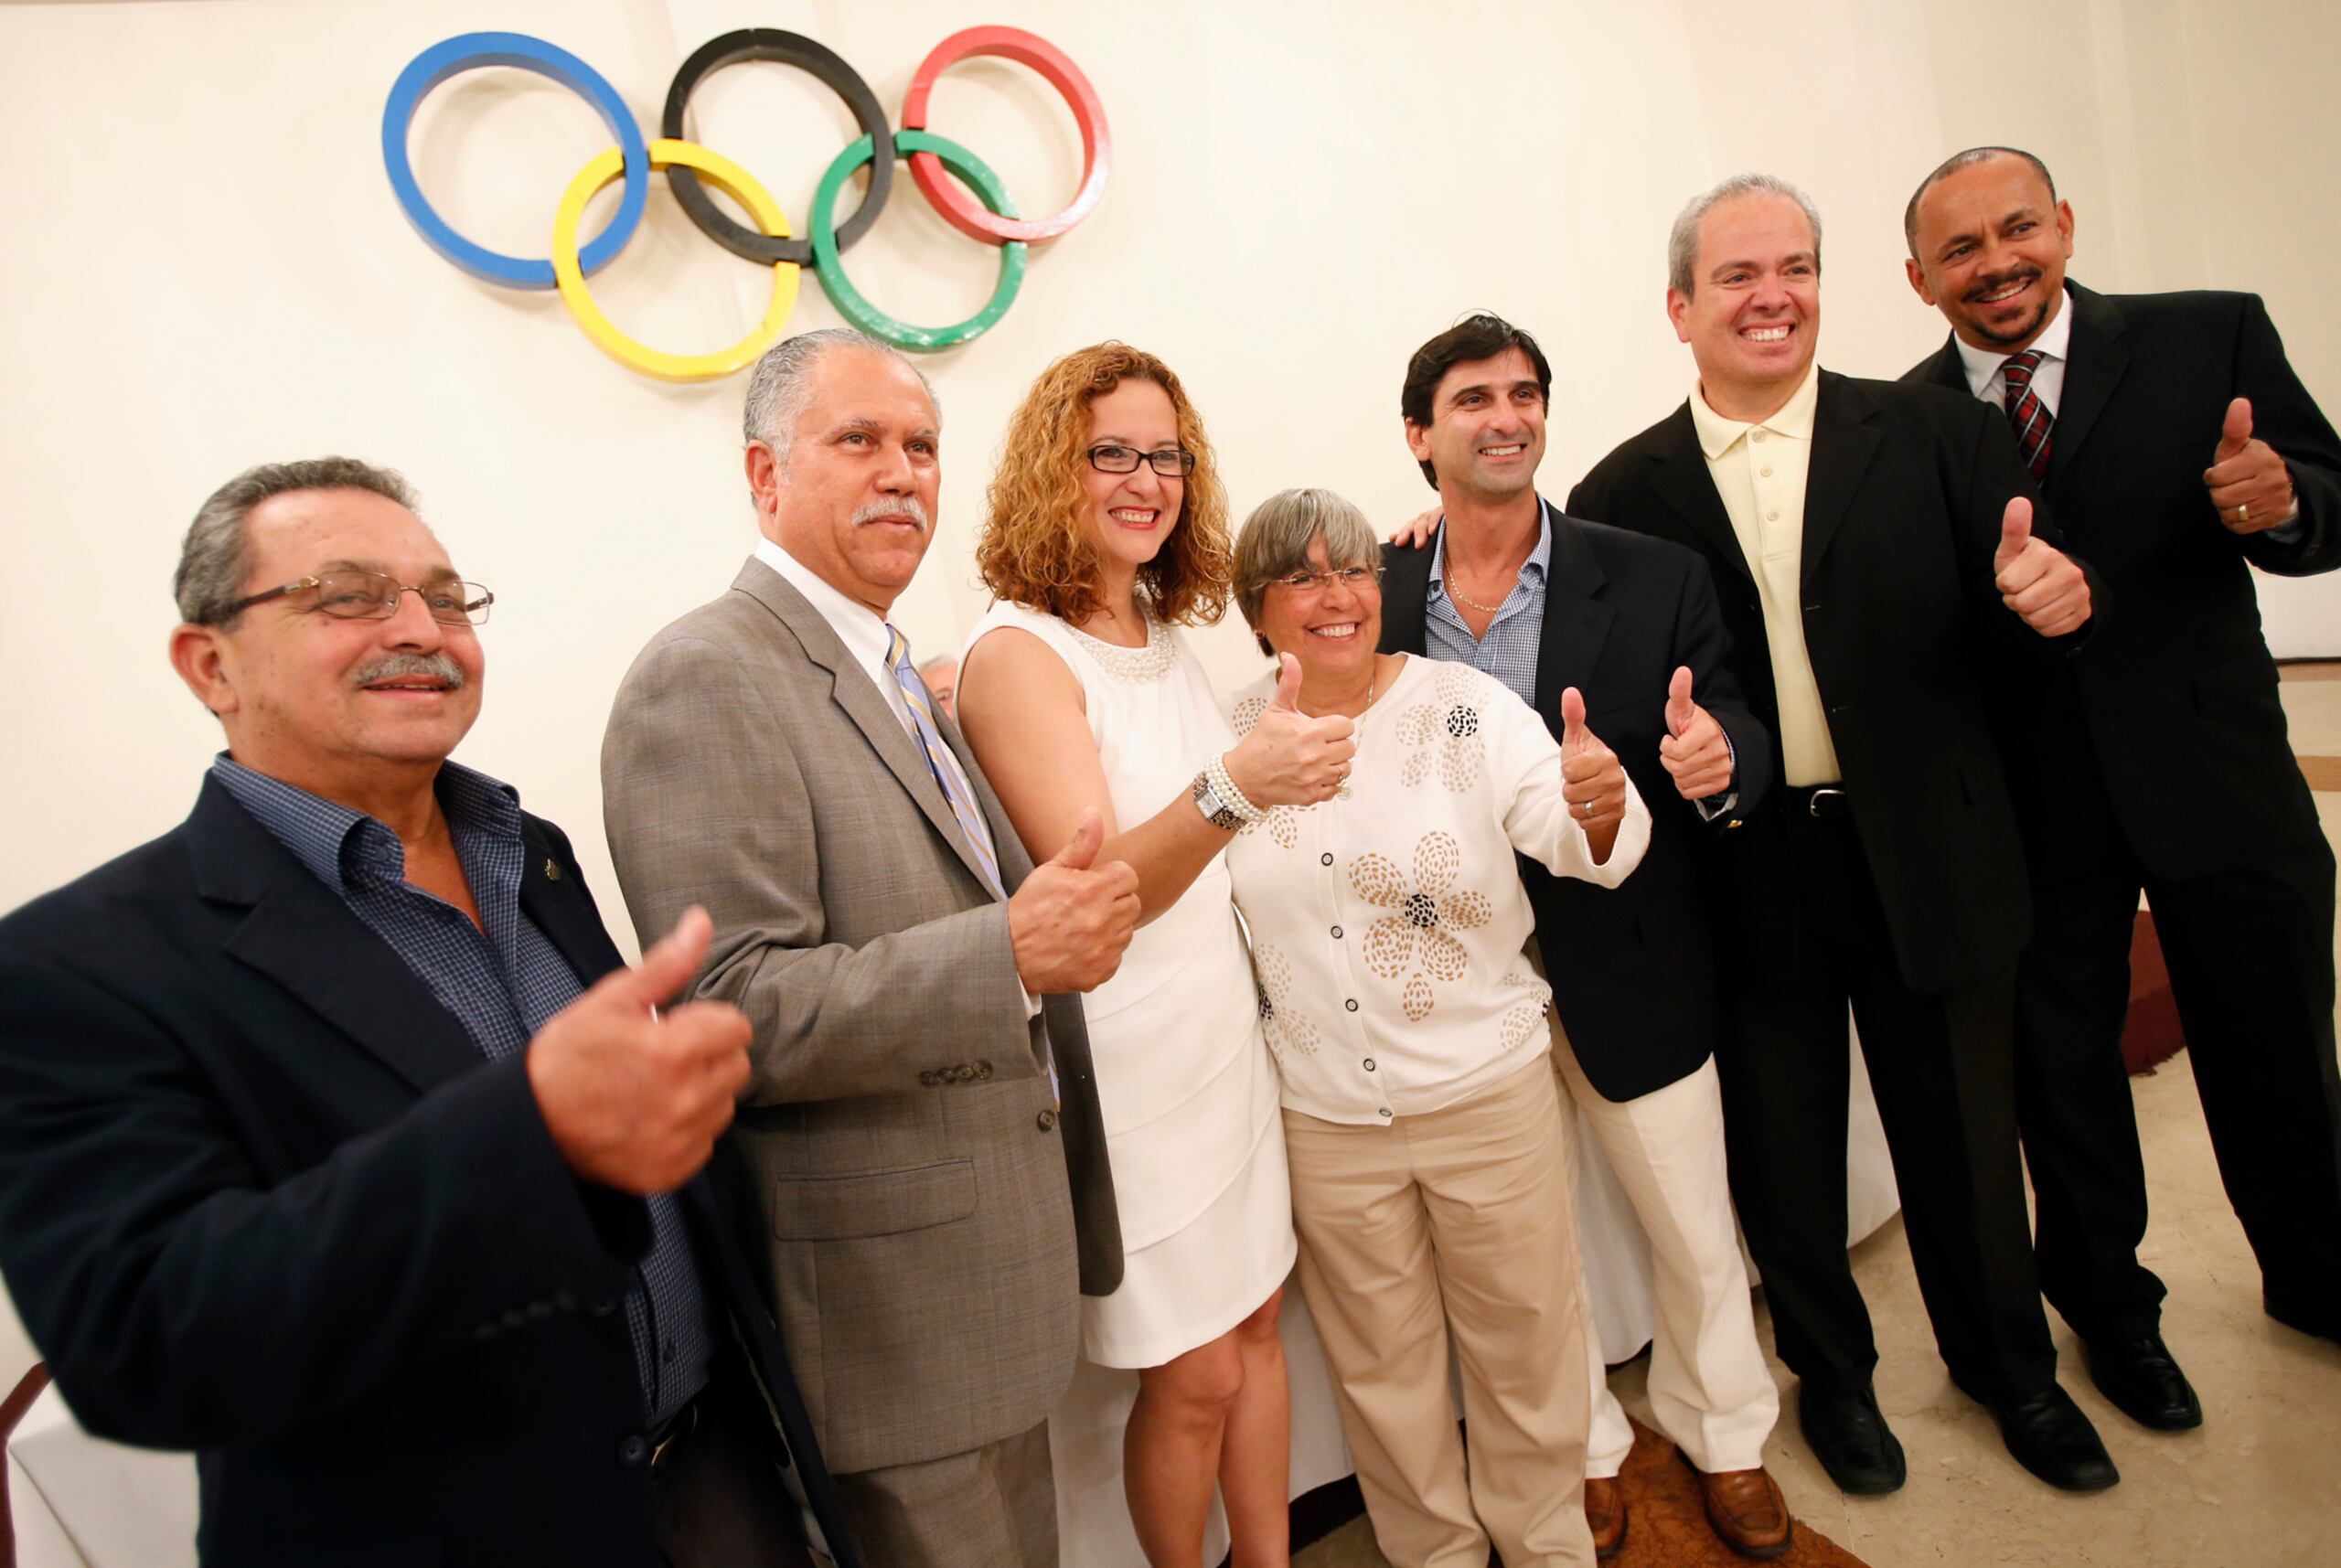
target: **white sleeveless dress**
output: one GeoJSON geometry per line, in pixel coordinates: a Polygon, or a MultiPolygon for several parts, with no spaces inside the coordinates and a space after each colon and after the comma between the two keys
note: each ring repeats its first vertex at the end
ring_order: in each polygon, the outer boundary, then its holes
{"type": "MultiPolygon", "coordinates": [[[[1116,976],[1083,997],[1126,1256],[1124,1281],[1111,1296],[1083,1298],[1083,1356],[1102,1366],[1156,1367],[1232,1329],[1285,1280],[1296,1258],[1277,1072],[1265,1043],[1250,961],[1235,914],[1224,857],[1215,857],[1171,908],[1137,930],[1116,976]]],[[[1079,681],[1117,824],[1127,828],[1188,797],[1195,773],[1237,741],[1198,662],[1173,628],[1154,622],[1148,648],[1126,649],[1088,637],[1057,618],[1018,604],[997,602],[971,631],[967,648],[1003,625],[1031,633],[1057,655],[1079,681]]]]}

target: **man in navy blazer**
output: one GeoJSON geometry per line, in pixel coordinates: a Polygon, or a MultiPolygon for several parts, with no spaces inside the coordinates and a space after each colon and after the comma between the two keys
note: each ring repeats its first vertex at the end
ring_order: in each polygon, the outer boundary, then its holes
{"type": "Polygon", "coordinates": [[[754,1296],[702,1170],[746,1075],[746,1020],[721,1004],[654,1010],[695,973],[710,935],[699,911],[627,971],[605,934],[566,838],[495,781],[445,760],[478,714],[484,662],[476,629],[493,596],[457,578],[397,475],[338,457],[259,467],[230,482],[199,510],[181,557],[173,664],[229,738],[184,825],[0,921],[0,1269],[68,1403],[98,1435],[198,1452],[205,1563],[605,1564],[612,1568],[721,1568],[807,1562],[796,1497],[806,1499],[840,1564],[855,1561],[771,1319],[754,1296]]]}
{"type": "MultiPolygon", "coordinates": [[[[1555,877],[1523,857],[1521,875],[1535,912],[1535,949],[1553,987],[1553,1061],[1571,1116],[1581,1111],[1642,1221],[1654,1254],[1657,1331],[1649,1377],[1653,1416],[1698,1474],[1706,1513],[1716,1532],[1745,1555],[1775,1556],[1790,1545],[1790,1512],[1761,1458],[1780,1405],[1757,1336],[1727,1185],[1722,1099],[1712,1059],[1721,1021],[1699,870],[1706,841],[1732,833],[1765,795],[1773,773],[1771,736],[1750,711],[1727,662],[1731,645],[1707,567],[1690,549],[1566,515],[1537,494],[1552,368],[1531,334],[1481,313],[1429,339],[1411,357],[1399,399],[1409,446],[1440,498],[1426,549],[1386,548],[1382,649],[1466,662],[1505,683],[1562,736],[1566,691],[1579,693],[1587,727],[1611,745],[1652,809],[1651,844],[1637,871],[1616,890],[1555,877]]],[[[1594,1400],[1586,1488],[1587,1523],[1600,1556],[1621,1550],[1630,1520],[1620,1474],[1634,1439],[1588,1334],[1594,1400]]]]}
{"type": "Polygon", "coordinates": [[[2037,158],[2015,149],[1982,146],[1953,155],[1921,182],[1906,212],[1909,283],[1952,326],[1950,340],[1906,375],[2010,411],[2047,504],[2104,578],[2117,607],[2090,647],[2056,674],[2030,738],[2010,753],[2036,803],[2026,822],[2036,928],[2018,987],[2019,1119],[2037,1209],[2036,1249],[2042,1288],[2083,1341],[2095,1381],[2134,1420],[2161,1430],[2199,1424],[2200,1404],[2159,1333],[2162,1283],[2136,1256],[2148,1221],[2144,1174],[2120,1043],[2127,1010],[2132,933],[2142,888],[2151,905],[2222,1179],[2261,1265],[2266,1312],[2298,1330],[2341,1340],[2341,1094],[2334,1025],[2335,861],[2292,749],[2250,569],[2298,577],[2341,566],[2341,440],[2290,365],[2261,299],[2226,291],[2103,296],[2066,279],[2075,218],[2037,158]]]}

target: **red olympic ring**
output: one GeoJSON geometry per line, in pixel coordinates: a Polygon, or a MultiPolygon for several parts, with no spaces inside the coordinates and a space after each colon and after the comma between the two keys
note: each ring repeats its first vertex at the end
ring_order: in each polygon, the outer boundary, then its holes
{"type": "Polygon", "coordinates": [[[914,179],[935,208],[959,231],[981,242],[1042,241],[1061,235],[1088,215],[1100,200],[1108,176],[1111,147],[1102,104],[1087,79],[1061,50],[1032,33],[1001,25],[967,28],[941,41],[919,67],[903,101],[902,123],[905,130],[928,131],[927,101],[934,84],[946,68],[963,59],[988,56],[1006,59],[1033,69],[1057,89],[1074,112],[1085,149],[1082,184],[1071,202],[1053,216],[1030,220],[1003,218],[987,209],[945,170],[935,154],[915,153],[908,158],[914,179]]]}

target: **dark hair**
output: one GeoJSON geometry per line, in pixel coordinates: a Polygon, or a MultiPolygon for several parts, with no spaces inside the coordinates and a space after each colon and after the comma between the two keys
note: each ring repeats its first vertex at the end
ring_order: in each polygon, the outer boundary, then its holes
{"type": "Polygon", "coordinates": [[[239,616],[230,607],[240,596],[252,564],[245,523],[251,511],[271,497],[297,491],[350,489],[376,494],[412,512],[418,509],[414,491],[397,472],[349,457],[331,456],[255,465],[225,483],[202,503],[185,538],[173,587],[182,620],[198,624],[230,626],[239,616]]]}
{"type": "Polygon", "coordinates": [[[2017,148],[1992,145],[1966,149],[1951,156],[1930,172],[1914,191],[1906,206],[1904,227],[1907,246],[1913,260],[1919,260],[1916,240],[1917,215],[1921,197],[1934,184],[1964,168],[2004,156],[2020,159],[2031,165],[2047,186],[2052,208],[2058,200],[2053,177],[2043,161],[2031,153],[2017,148]]]}
{"type": "MultiPolygon", "coordinates": [[[[1492,314],[1475,313],[1422,345],[1409,360],[1401,393],[1401,414],[1409,424],[1427,430],[1432,424],[1434,394],[1446,373],[1458,364],[1493,357],[1512,348],[1521,349],[1534,369],[1541,395],[1549,408],[1551,374],[1549,363],[1533,336],[1492,314]]],[[[1419,464],[1427,483],[1436,490],[1438,483],[1433,464],[1426,459],[1419,464]]]]}

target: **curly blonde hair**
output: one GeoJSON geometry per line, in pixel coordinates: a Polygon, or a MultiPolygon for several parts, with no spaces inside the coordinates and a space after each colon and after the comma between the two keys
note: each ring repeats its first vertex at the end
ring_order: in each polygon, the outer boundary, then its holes
{"type": "Polygon", "coordinates": [[[997,598],[1028,604],[1079,626],[1104,609],[1100,567],[1085,485],[1090,402],[1129,379],[1151,381],[1165,390],[1174,409],[1181,445],[1196,456],[1174,528],[1158,554],[1138,571],[1134,592],[1144,613],[1167,624],[1215,624],[1228,603],[1234,562],[1225,500],[1211,443],[1176,375],[1158,357],[1110,340],[1067,355],[1043,370],[1010,419],[1000,460],[988,491],[988,513],[975,557],[983,581],[997,598]]]}

